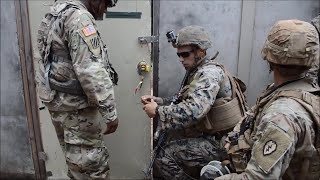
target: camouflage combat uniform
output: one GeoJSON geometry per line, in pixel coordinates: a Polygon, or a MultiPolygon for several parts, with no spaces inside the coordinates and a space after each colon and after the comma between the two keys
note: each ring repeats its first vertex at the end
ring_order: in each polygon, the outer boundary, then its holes
{"type": "MultiPolygon", "coordinates": [[[[320,66],[318,61],[318,63],[316,62],[310,69],[308,73],[308,75],[312,80],[313,83],[320,85],[320,70],[319,72],[320,66]]],[[[318,15],[318,16],[314,18],[311,22],[315,27],[320,37],[320,15],[318,15]]]]}
{"type": "MultiPolygon", "coordinates": [[[[306,166],[303,162],[304,158],[310,158],[314,152],[315,131],[312,117],[308,111],[299,102],[298,98],[288,97],[278,97],[275,101],[262,105],[266,99],[270,99],[278,93],[282,91],[288,86],[295,84],[295,82],[276,90],[273,86],[269,87],[259,100],[253,110],[249,114],[259,113],[251,122],[247,120],[239,123],[234,130],[229,141],[232,143],[234,136],[239,134],[246,143],[236,146],[231,146],[229,153],[235,153],[235,156],[240,156],[234,152],[243,147],[247,159],[249,160],[247,164],[243,162],[244,170],[241,174],[230,174],[216,178],[217,180],[232,179],[238,180],[239,179],[282,179],[300,179],[301,171],[302,166],[306,166]],[[247,124],[252,127],[241,133],[241,124],[247,124]]],[[[287,89],[293,90],[314,91],[320,91],[302,78],[297,87],[287,89]]],[[[241,172],[240,168],[236,170],[241,172]]]]}
{"type": "Polygon", "coordinates": [[[64,152],[69,171],[68,174],[72,179],[109,179],[109,153],[102,137],[102,123],[107,123],[115,120],[117,116],[113,85],[110,76],[106,49],[99,34],[94,18],[80,1],[69,1],[65,3],[56,3],[42,21],[38,33],[38,41],[40,54],[39,69],[37,76],[38,80],[38,91],[40,98],[49,110],[60,144],[64,152]]]}
{"type": "Polygon", "coordinates": [[[205,118],[217,98],[231,98],[232,92],[230,81],[226,75],[224,69],[217,63],[207,57],[205,57],[199,66],[187,73],[180,91],[179,94],[170,98],[164,98],[164,104],[172,103],[169,105],[162,105],[158,107],[159,125],[163,131],[169,130],[168,135],[168,141],[162,148],[155,162],[156,165],[160,171],[160,175],[165,179],[191,179],[190,176],[199,177],[199,171],[205,164],[214,159],[219,160],[225,155],[225,152],[220,144],[220,138],[219,133],[215,135],[199,131],[195,128],[189,127],[195,124],[199,124],[202,119],[205,118]]]}
{"type": "MultiPolygon", "coordinates": [[[[167,133],[166,143],[162,148],[155,160],[155,164],[161,178],[168,179],[188,179],[199,178],[200,169],[207,163],[212,160],[222,160],[227,153],[220,144],[222,137],[237,124],[244,114],[246,110],[246,103],[243,93],[245,85],[238,79],[232,76],[225,70],[223,66],[215,61],[215,57],[210,59],[208,56],[200,57],[195,55],[194,59],[196,64],[193,68],[189,69],[186,74],[178,94],[170,98],[163,98],[163,103],[157,107],[158,123],[158,128],[167,133]]],[[[195,46],[202,50],[206,50],[211,47],[211,41],[208,33],[202,26],[188,26],[181,29],[178,34],[174,47],[195,46]]]]}
{"type": "MultiPolygon", "coordinates": [[[[318,94],[320,90],[319,87],[309,82],[303,74],[297,74],[296,78],[283,83],[277,86],[271,84],[257,101],[256,105],[247,114],[247,118],[241,121],[228,136],[227,141],[227,149],[232,161],[235,173],[222,176],[214,179],[220,180],[231,179],[240,179],[251,180],[258,179],[286,179],[290,180],[299,179],[310,179],[315,180],[320,178],[320,156],[319,152],[320,144],[319,138],[320,116],[320,99],[318,94]]],[[[285,20],[283,21],[278,21],[272,28],[269,33],[262,52],[263,58],[270,62],[282,65],[292,65],[308,67],[310,68],[314,62],[319,61],[319,38],[314,28],[311,24],[297,20],[285,20]]]]}

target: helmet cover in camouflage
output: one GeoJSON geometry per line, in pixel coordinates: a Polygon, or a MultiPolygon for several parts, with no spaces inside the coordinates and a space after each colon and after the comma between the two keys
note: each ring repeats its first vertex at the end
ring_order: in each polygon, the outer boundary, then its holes
{"type": "Polygon", "coordinates": [[[179,47],[179,46],[194,45],[198,46],[201,49],[205,50],[211,47],[211,42],[209,36],[209,34],[203,27],[199,26],[189,26],[182,28],[178,33],[176,46],[179,47]]]}
{"type": "Polygon", "coordinates": [[[275,64],[286,65],[293,65],[311,67],[315,63],[319,63],[319,37],[315,27],[310,24],[310,23],[298,20],[282,20],[277,22],[276,22],[269,32],[262,51],[262,55],[263,59],[275,64]]]}
{"type": "Polygon", "coordinates": [[[320,15],[318,15],[318,16],[314,18],[311,22],[316,28],[318,32],[319,35],[320,33],[320,15]]]}

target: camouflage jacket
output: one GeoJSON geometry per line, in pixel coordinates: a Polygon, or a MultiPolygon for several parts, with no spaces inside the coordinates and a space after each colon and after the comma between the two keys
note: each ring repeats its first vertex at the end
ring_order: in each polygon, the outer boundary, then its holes
{"type": "MultiPolygon", "coordinates": [[[[315,147],[315,132],[314,123],[310,114],[295,98],[281,97],[262,106],[260,104],[264,98],[259,98],[256,105],[248,112],[249,116],[253,116],[254,119],[248,123],[240,122],[229,135],[227,142],[232,145],[226,149],[235,157],[243,157],[243,161],[238,158],[235,163],[244,165],[244,172],[237,174],[233,173],[216,178],[217,180],[238,179],[248,180],[263,179],[288,179],[290,180],[299,179],[304,158],[309,158],[314,155],[315,147]],[[238,139],[238,143],[230,138],[232,134],[239,134],[243,134],[238,139]],[[243,123],[249,128],[242,133],[244,127],[243,123]],[[256,116],[252,114],[259,112],[256,116]]],[[[272,98],[278,91],[274,91],[274,86],[270,85],[261,97],[266,97],[266,95],[272,98]]],[[[317,89],[310,84],[305,87],[309,87],[317,89]]]]}
{"type": "MultiPolygon", "coordinates": [[[[73,79],[80,83],[82,94],[74,94],[63,92],[58,90],[54,90],[56,94],[53,99],[45,104],[50,111],[71,111],[85,108],[89,106],[98,108],[105,122],[109,122],[115,120],[117,116],[115,98],[113,86],[109,73],[108,68],[106,68],[107,56],[106,46],[104,44],[97,29],[97,26],[93,17],[82,3],[78,1],[69,1],[64,3],[56,3],[51,9],[51,14],[58,14],[57,19],[53,22],[52,29],[47,32],[43,32],[41,23],[38,33],[38,42],[42,40],[41,37],[45,35],[51,38],[51,47],[49,51],[49,60],[51,63],[50,73],[54,75],[53,79],[55,82],[63,84],[65,80],[73,79]]],[[[40,48],[40,55],[47,52],[40,48]]]]}
{"type": "MultiPolygon", "coordinates": [[[[319,67],[320,69],[319,64],[320,62],[318,61],[319,62],[315,62],[313,66],[310,69],[307,74],[307,76],[311,79],[313,83],[320,85],[320,76],[319,67]]],[[[318,16],[314,18],[311,22],[315,27],[320,37],[320,15],[318,15],[318,16]]]]}
{"type": "Polygon", "coordinates": [[[172,103],[168,105],[160,105],[158,109],[158,114],[160,118],[160,128],[164,130],[167,129],[174,129],[178,130],[200,121],[209,111],[217,98],[224,97],[231,97],[232,93],[229,79],[225,81],[225,74],[224,70],[220,67],[216,65],[209,63],[211,60],[206,56],[203,61],[193,70],[187,72],[183,82],[180,90],[178,94],[170,98],[164,98],[164,104],[168,104],[168,101],[172,103]],[[188,91],[191,83],[195,87],[193,91],[188,91]],[[199,77],[195,81],[193,77],[199,77]]]}

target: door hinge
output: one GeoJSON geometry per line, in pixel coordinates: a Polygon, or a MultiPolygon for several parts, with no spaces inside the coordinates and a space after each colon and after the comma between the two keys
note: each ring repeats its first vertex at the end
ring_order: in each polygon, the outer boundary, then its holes
{"type": "Polygon", "coordinates": [[[45,161],[49,160],[48,159],[48,157],[46,153],[44,152],[39,152],[38,155],[39,159],[45,161]]]}
{"type": "Polygon", "coordinates": [[[138,37],[138,40],[140,44],[145,44],[154,43],[158,43],[159,41],[159,36],[146,36],[144,37],[138,37]]]}

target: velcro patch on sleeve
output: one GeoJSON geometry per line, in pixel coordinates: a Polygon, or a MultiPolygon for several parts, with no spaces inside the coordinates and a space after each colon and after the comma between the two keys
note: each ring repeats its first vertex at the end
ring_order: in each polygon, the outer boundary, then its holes
{"type": "Polygon", "coordinates": [[[101,50],[100,45],[101,47],[101,41],[100,37],[97,32],[94,28],[93,25],[89,25],[81,30],[79,34],[81,34],[80,35],[87,45],[89,49],[93,54],[93,55],[97,56],[101,54],[101,50]],[[91,27],[93,28],[90,28],[91,27]],[[90,34],[92,35],[89,35],[90,34]]]}
{"type": "Polygon", "coordinates": [[[270,123],[267,127],[267,128],[261,139],[257,142],[253,148],[252,153],[252,158],[256,163],[265,173],[269,173],[271,170],[275,165],[285,154],[292,145],[293,143],[291,139],[288,134],[278,127],[277,126],[270,123]]]}
{"type": "Polygon", "coordinates": [[[91,25],[85,26],[87,27],[82,28],[82,31],[86,38],[87,37],[88,37],[97,33],[97,32],[94,27],[94,26],[90,24],[91,25]]]}

